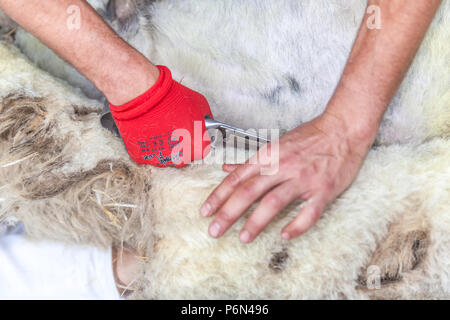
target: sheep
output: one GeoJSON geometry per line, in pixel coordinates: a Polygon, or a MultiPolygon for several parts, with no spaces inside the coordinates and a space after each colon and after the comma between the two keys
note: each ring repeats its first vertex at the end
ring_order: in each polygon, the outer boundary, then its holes
{"type": "MultiPolygon", "coordinates": [[[[200,217],[198,211],[201,203],[226,174],[219,168],[225,154],[234,154],[242,160],[245,151],[217,146],[207,159],[182,169],[160,169],[135,165],[129,159],[120,141],[98,124],[102,108],[101,95],[83,96],[90,91],[85,81],[75,81],[50,52],[20,28],[15,35],[15,44],[32,62],[6,41],[0,44],[0,221],[23,221],[30,237],[38,240],[43,238],[98,246],[125,245],[137,249],[143,257],[141,274],[134,284],[134,298],[449,298],[450,279],[449,268],[449,135],[450,130],[448,56],[446,45],[450,37],[447,1],[443,3],[413,65],[384,118],[377,140],[355,183],[328,208],[314,228],[300,238],[287,242],[280,240],[279,229],[303,206],[301,202],[292,203],[250,246],[239,243],[237,234],[244,220],[239,221],[220,241],[207,236],[208,219],[200,217]],[[53,75],[40,70],[32,61],[53,75]]],[[[247,128],[290,128],[313,118],[322,111],[338,79],[364,11],[363,1],[268,1],[197,1],[165,0],[152,3],[140,2],[137,11],[121,15],[123,2],[99,1],[97,9],[119,33],[154,62],[169,65],[177,79],[206,95],[217,118],[247,128]],[[268,40],[279,35],[277,43],[268,40]]]]}
{"type": "Polygon", "coordinates": [[[134,292],[130,297],[139,299],[190,298],[272,298],[279,299],[320,298],[339,299],[370,298],[449,298],[450,278],[450,218],[448,214],[450,207],[450,141],[439,136],[421,144],[410,143],[376,147],[370,153],[357,179],[348,190],[329,207],[315,226],[299,239],[283,241],[279,234],[280,227],[299,212],[302,202],[294,202],[250,245],[239,243],[238,232],[244,221],[240,221],[222,238],[216,241],[207,235],[208,220],[199,215],[200,204],[225,175],[220,166],[225,152],[244,154],[245,150],[217,146],[206,159],[182,169],[138,166],[129,160],[121,141],[99,125],[100,102],[85,97],[81,91],[37,68],[13,46],[5,42],[0,43],[0,221],[23,221],[29,237],[37,240],[48,239],[102,247],[125,245],[134,248],[142,255],[141,272],[133,286],[134,292]]]}

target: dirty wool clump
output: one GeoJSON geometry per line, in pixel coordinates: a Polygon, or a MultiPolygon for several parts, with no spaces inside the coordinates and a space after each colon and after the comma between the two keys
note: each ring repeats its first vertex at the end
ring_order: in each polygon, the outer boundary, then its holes
{"type": "Polygon", "coordinates": [[[216,148],[205,163],[196,163],[183,169],[162,169],[136,166],[129,160],[121,141],[102,128],[99,123],[100,104],[34,66],[15,47],[3,42],[0,50],[0,221],[11,223],[22,220],[30,237],[101,246],[122,245],[136,248],[142,256],[142,272],[133,286],[135,290],[131,298],[290,298],[449,298],[450,278],[450,182],[450,141],[439,137],[417,146],[412,144],[385,146],[372,149],[355,183],[328,208],[319,221],[308,233],[293,241],[282,241],[279,233],[282,227],[299,212],[302,202],[292,203],[252,244],[242,245],[237,236],[245,220],[241,220],[222,238],[216,241],[207,235],[208,220],[198,214],[201,203],[226,174],[219,168],[223,153],[233,152],[234,148],[216,148]]]}
{"type": "Polygon", "coordinates": [[[6,219],[13,214],[25,223],[29,236],[42,237],[93,244],[105,247],[125,241],[137,247],[148,242],[148,203],[146,197],[150,184],[146,180],[148,168],[136,168],[129,160],[120,142],[98,126],[98,118],[103,106],[96,101],[87,99],[63,82],[56,80],[27,61],[18,50],[3,42],[0,48],[0,144],[1,148],[0,163],[0,198],[1,218],[6,219]]]}

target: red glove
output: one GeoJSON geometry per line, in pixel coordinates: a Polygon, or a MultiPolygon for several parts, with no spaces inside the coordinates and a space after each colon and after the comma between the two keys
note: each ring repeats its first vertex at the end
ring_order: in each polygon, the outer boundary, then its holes
{"type": "Polygon", "coordinates": [[[194,160],[202,159],[210,150],[210,140],[206,131],[204,119],[206,115],[212,118],[212,114],[208,103],[205,97],[173,80],[169,68],[159,65],[160,76],[155,85],[146,92],[125,105],[119,106],[110,105],[110,109],[130,157],[138,164],[148,164],[161,167],[173,166],[181,167],[194,160]]]}

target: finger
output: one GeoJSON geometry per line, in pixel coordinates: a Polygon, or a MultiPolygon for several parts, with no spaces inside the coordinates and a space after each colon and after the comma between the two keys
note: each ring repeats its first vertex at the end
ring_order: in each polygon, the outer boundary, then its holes
{"type": "Polygon", "coordinates": [[[252,204],[268,191],[280,183],[280,178],[275,176],[256,176],[241,184],[232,194],[222,207],[219,210],[216,217],[211,223],[209,228],[209,232],[212,237],[219,237],[225,233],[245,212],[252,204]]]}
{"type": "Polygon", "coordinates": [[[240,234],[240,240],[245,243],[248,243],[254,240],[265,227],[269,224],[272,219],[294,200],[298,199],[300,192],[292,183],[286,182],[281,184],[264,196],[257,208],[251,215],[244,226],[240,234]]]}
{"type": "Polygon", "coordinates": [[[259,173],[259,166],[250,164],[245,164],[230,173],[212,193],[211,193],[203,204],[200,210],[201,214],[206,217],[214,214],[225,202],[236,189],[239,184],[254,176],[259,173]]]}
{"type": "Polygon", "coordinates": [[[316,198],[316,200],[313,198],[307,202],[306,206],[302,209],[297,217],[282,230],[282,238],[286,240],[292,239],[299,236],[304,233],[316,223],[325,208],[327,203],[324,198],[316,198]]]}
{"type": "Polygon", "coordinates": [[[222,167],[223,171],[227,172],[231,172],[236,169],[240,166],[244,165],[242,164],[224,164],[222,167]]]}

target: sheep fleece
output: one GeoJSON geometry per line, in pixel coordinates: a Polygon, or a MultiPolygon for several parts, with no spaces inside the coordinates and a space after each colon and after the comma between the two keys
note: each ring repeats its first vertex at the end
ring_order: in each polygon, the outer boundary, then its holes
{"type": "MultiPolygon", "coordinates": [[[[103,246],[126,244],[139,250],[143,254],[142,272],[136,283],[133,298],[271,298],[275,299],[324,298],[450,298],[450,165],[450,143],[448,139],[448,74],[441,81],[429,82],[429,91],[411,90],[408,84],[404,85],[406,99],[393,102],[403,106],[391,124],[405,130],[387,131],[379,137],[380,146],[371,150],[356,182],[329,207],[315,226],[304,236],[289,242],[282,241],[278,231],[300,210],[301,202],[291,204],[252,244],[244,245],[239,242],[238,233],[244,222],[243,218],[220,240],[211,239],[206,232],[209,220],[199,216],[200,204],[225,175],[220,169],[221,155],[234,150],[217,148],[209,157],[215,164],[197,163],[180,170],[139,167],[130,162],[119,140],[100,127],[98,119],[102,104],[84,97],[81,91],[37,68],[14,47],[2,41],[0,50],[0,219],[12,223],[19,219],[24,222],[30,237],[37,239],[50,238],[64,241],[103,246]]],[[[243,58],[242,52],[227,53],[218,50],[216,58],[227,54],[230,58],[227,85],[211,80],[221,64],[200,64],[200,60],[215,61],[196,54],[202,46],[200,42],[184,55],[182,46],[164,59],[173,61],[174,69],[187,75],[185,81],[197,90],[204,89],[213,103],[226,106],[219,113],[239,124],[252,117],[260,101],[261,108],[273,108],[268,113],[261,112],[245,125],[290,127],[294,117],[283,117],[298,102],[304,111],[307,100],[289,97],[298,90],[278,94],[254,94],[262,84],[294,83],[263,67],[257,84],[255,76],[231,65],[249,65],[254,73],[259,63],[243,58]],[[238,91],[238,74],[249,75],[248,88],[231,104],[238,91]],[[233,112],[238,105],[245,106],[243,114],[233,112]],[[282,113],[274,105],[285,106],[282,113]]],[[[166,5],[179,6],[172,18],[186,15],[186,19],[207,6],[203,1],[192,7],[180,1],[157,2],[153,9],[154,39],[161,51],[152,53],[157,59],[178,33],[166,5]]],[[[436,39],[428,39],[418,58],[424,64],[437,69],[444,66],[440,56],[433,63],[425,52],[439,53],[438,42],[449,37],[435,22],[436,39]]],[[[413,68],[406,83],[422,83],[413,68]]],[[[277,70],[276,61],[290,61],[287,57],[274,57],[269,65],[277,70]]],[[[301,123],[319,111],[314,108],[305,119],[295,119],[301,123]]],[[[261,1],[282,10],[274,2],[261,1]]],[[[210,48],[217,48],[220,44],[212,43],[210,48]]]]}

